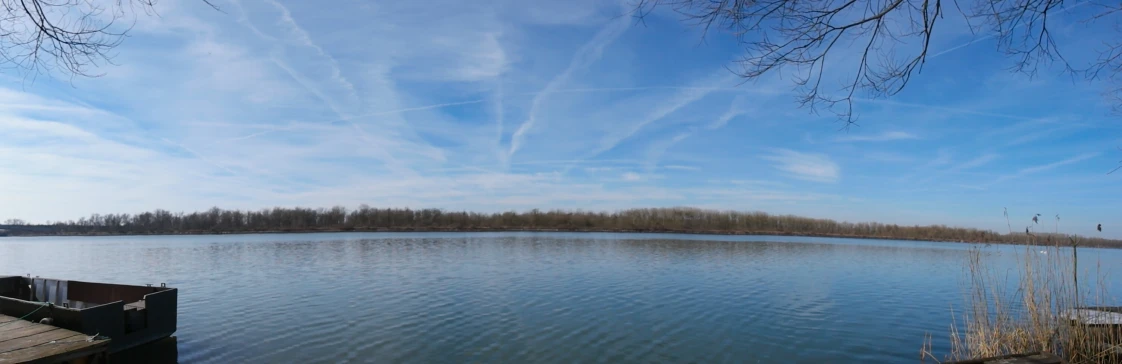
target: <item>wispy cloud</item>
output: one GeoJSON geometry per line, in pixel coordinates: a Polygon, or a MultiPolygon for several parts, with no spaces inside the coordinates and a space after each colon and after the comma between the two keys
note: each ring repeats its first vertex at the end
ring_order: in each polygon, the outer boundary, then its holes
{"type": "Polygon", "coordinates": [[[481,99],[477,100],[472,100],[456,102],[444,103],[429,105],[410,107],[393,110],[381,111],[355,115],[344,118],[346,119],[356,119],[375,116],[381,116],[399,114],[414,111],[419,111],[430,110],[458,106],[478,104],[486,102],[486,100],[481,99]]]}
{"type": "Polygon", "coordinates": [[[671,138],[651,143],[647,151],[647,159],[645,164],[648,171],[652,171],[657,167],[659,160],[670,148],[694,134],[697,130],[691,129],[690,130],[676,134],[671,138]]]}
{"type": "Polygon", "coordinates": [[[1085,153],[1066,159],[1043,165],[1034,166],[1022,169],[1017,173],[1021,176],[1031,174],[1042,172],[1054,169],[1059,167],[1076,163],[1089,159],[1100,156],[1102,152],[1095,152],[1091,153],[1085,153]]]}
{"type": "Polygon", "coordinates": [[[553,91],[558,89],[568,82],[574,73],[581,69],[585,68],[598,61],[605,49],[625,32],[630,24],[630,18],[621,16],[604,27],[589,41],[582,46],[572,58],[568,65],[563,71],[548,82],[544,89],[534,97],[531,103],[528,118],[518,128],[511,137],[510,149],[508,154],[508,158],[512,157],[522,146],[525,136],[537,123],[541,107],[553,91]]]}
{"type": "Polygon", "coordinates": [[[220,169],[233,175],[237,175],[238,173],[229,167],[221,163],[212,160],[206,157],[200,153],[188,147],[165,138],[160,139],[166,143],[170,145],[174,146],[185,151],[189,153],[196,158],[214,166],[220,169]]]}
{"type": "Polygon", "coordinates": [[[958,171],[965,170],[982,166],[988,164],[993,161],[998,159],[999,155],[991,153],[987,153],[955,166],[950,170],[954,171],[958,171]]]}
{"type": "Polygon", "coordinates": [[[600,165],[606,164],[621,165],[638,165],[642,161],[631,159],[604,159],[588,160],[582,159],[576,160],[571,159],[567,160],[536,160],[511,163],[514,165],[566,165],[577,164],[600,165]]]}
{"type": "Polygon", "coordinates": [[[321,47],[313,41],[311,35],[294,20],[291,13],[287,7],[274,0],[264,0],[281,12],[280,21],[285,24],[292,35],[292,38],[298,42],[303,46],[313,49],[318,55],[326,60],[330,74],[330,79],[342,86],[348,92],[350,97],[357,98],[354,85],[344,77],[337,61],[321,47]]]}
{"type": "MultiPolygon", "coordinates": [[[[920,180],[919,183],[924,183],[943,178],[950,174],[967,171],[979,167],[986,165],[1000,158],[1000,156],[993,153],[986,153],[964,162],[955,164],[948,158],[944,163],[938,165],[952,164],[947,168],[930,170],[925,171],[926,178],[920,180]]],[[[960,186],[963,184],[957,183],[955,184],[960,186]]]]}
{"type": "Polygon", "coordinates": [[[945,147],[939,149],[935,152],[935,156],[926,162],[918,166],[910,173],[905,175],[897,180],[907,183],[915,183],[916,179],[925,176],[928,178],[924,178],[918,182],[926,182],[934,179],[932,172],[941,173],[947,169],[941,167],[952,164],[954,155],[951,149],[945,147]]]}
{"type": "MultiPolygon", "coordinates": [[[[1101,176],[1118,158],[1098,164],[1092,151],[1114,150],[1121,127],[1106,116],[1098,91],[1045,76],[1033,82],[993,80],[1006,72],[978,46],[958,49],[976,63],[967,78],[958,70],[936,68],[912,79],[909,90],[888,100],[860,100],[863,124],[848,134],[837,131],[829,115],[814,115],[791,101],[788,81],[778,77],[741,84],[726,68],[743,50],[718,41],[696,47],[698,34],[673,21],[631,27],[635,19],[621,15],[620,3],[593,0],[384,2],[329,5],[289,0],[229,1],[226,15],[192,2],[159,2],[156,17],[141,17],[103,78],[25,82],[0,72],[0,215],[37,221],[75,218],[89,213],[132,212],[161,208],[179,212],[216,207],[250,209],[284,206],[380,205],[495,211],[538,208],[616,209],[639,206],[698,206],[913,224],[942,223],[1005,229],[981,219],[956,219],[966,211],[990,211],[995,204],[1017,203],[1092,211],[1086,219],[1122,219],[1121,213],[1102,204],[1114,194],[1108,184],[1122,175],[1101,176]],[[1017,179],[966,198],[960,188],[982,188],[1017,179]]],[[[1094,35],[1071,45],[1110,39],[1094,35]]],[[[941,50],[963,39],[942,39],[941,50]]]]}
{"type": "Polygon", "coordinates": [[[840,167],[825,154],[810,153],[806,153],[785,149],[777,149],[770,155],[762,157],[763,159],[775,162],[774,167],[784,172],[790,177],[807,181],[833,183],[839,179],[840,171],[840,167]]]}
{"type": "Polygon", "coordinates": [[[746,113],[743,109],[741,104],[745,101],[743,96],[736,96],[730,104],[728,110],[727,110],[715,120],[707,126],[707,129],[714,130],[725,126],[730,120],[746,113]]]}
{"type": "Polygon", "coordinates": [[[1020,169],[1016,173],[1002,176],[993,181],[980,186],[974,186],[983,188],[992,186],[1004,182],[1017,179],[1031,175],[1052,170],[1060,167],[1077,163],[1100,156],[1101,152],[1082,153],[1081,154],[1065,159],[1042,165],[1036,165],[1020,169]]]}
{"type": "Polygon", "coordinates": [[[914,157],[906,155],[900,153],[882,152],[871,151],[864,153],[863,157],[864,159],[870,161],[888,163],[909,163],[915,161],[914,157]]]}
{"type": "MultiPolygon", "coordinates": [[[[703,87],[691,88],[680,90],[668,99],[653,106],[651,110],[639,120],[608,134],[605,138],[601,138],[600,146],[587,155],[593,157],[612,149],[621,142],[633,136],[641,130],[654,122],[661,120],[683,108],[705,97],[714,91],[712,86],[719,85],[734,78],[723,70],[712,73],[709,78],[699,81],[703,87]]],[[[676,143],[689,136],[687,133],[676,136],[671,144],[676,143]]]]}
{"type": "MultiPolygon", "coordinates": [[[[934,53],[926,58],[929,59],[940,57],[946,54],[960,50],[976,43],[991,39],[997,35],[988,32],[987,34],[979,37],[976,36],[965,42],[957,44],[940,51],[934,53]]],[[[1087,3],[1078,3],[1072,6],[1062,8],[1054,12],[1054,16],[1058,17],[1063,14],[1087,3]]],[[[1029,25],[1031,23],[1016,23],[1013,27],[1021,27],[1029,25]]]]}
{"type": "Polygon", "coordinates": [[[937,151],[935,158],[928,162],[927,166],[939,166],[948,164],[952,162],[953,155],[951,151],[945,148],[942,148],[937,151]]]}
{"type": "Polygon", "coordinates": [[[869,135],[847,135],[836,138],[837,141],[842,142],[879,142],[920,139],[919,137],[911,133],[899,131],[888,131],[879,134],[869,135]]]}
{"type": "Polygon", "coordinates": [[[496,83],[492,98],[493,98],[495,126],[495,134],[494,138],[495,152],[501,166],[509,166],[509,155],[503,149],[503,140],[505,124],[505,117],[506,113],[504,107],[504,99],[505,95],[503,89],[503,82],[500,78],[496,83]]]}
{"type": "Polygon", "coordinates": [[[786,184],[781,182],[766,180],[731,180],[727,182],[729,183],[739,185],[761,185],[782,186],[786,186],[786,184]]]}

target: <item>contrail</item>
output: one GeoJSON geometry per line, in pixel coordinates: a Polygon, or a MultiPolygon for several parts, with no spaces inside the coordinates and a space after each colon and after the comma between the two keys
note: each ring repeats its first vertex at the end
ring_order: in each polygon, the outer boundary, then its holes
{"type": "Polygon", "coordinates": [[[502,144],[504,125],[505,112],[503,103],[504,99],[503,80],[500,78],[496,83],[495,91],[493,96],[494,102],[493,104],[496,122],[495,141],[495,150],[496,156],[499,160],[501,165],[507,167],[508,160],[502,144]]]}
{"type": "MultiPolygon", "coordinates": [[[[619,87],[585,88],[559,89],[547,91],[539,91],[514,93],[514,95],[525,96],[535,96],[547,93],[584,93],[607,92],[646,91],[647,90],[686,90],[709,91],[729,91],[750,93],[773,94],[779,94],[780,92],[767,91],[732,87],[699,87],[677,86],[648,86],[644,87],[619,87]]],[[[448,107],[483,103],[495,100],[481,99],[470,100],[455,102],[435,104],[383,111],[350,116],[344,120],[366,117],[397,114],[415,111],[419,111],[444,108],[448,107]]]]}
{"type": "Polygon", "coordinates": [[[161,138],[162,141],[177,147],[191,154],[197,158],[213,166],[228,172],[233,175],[237,175],[241,174],[237,172],[220,163],[218,163],[210,159],[205,157],[199,153],[194,150],[183,145],[170,140],[166,138],[161,138]]]}
{"type": "MultiPolygon", "coordinates": [[[[933,58],[955,51],[973,44],[977,42],[987,40],[996,37],[996,34],[991,34],[979,38],[975,38],[967,42],[936,53],[926,58],[933,58]]],[[[1078,3],[1069,7],[1061,9],[1053,14],[1058,15],[1063,14],[1070,10],[1086,4],[1088,2],[1084,2],[1078,3]]],[[[1015,27],[1023,27],[1028,25],[1030,23],[1022,22],[1015,27]]]]}
{"type": "Polygon", "coordinates": [[[484,99],[476,99],[478,100],[473,100],[457,102],[437,104],[392,110],[358,115],[350,116],[343,120],[348,120],[356,118],[387,115],[403,113],[413,111],[436,109],[453,106],[476,104],[488,101],[484,99]]]}
{"type": "Polygon", "coordinates": [[[519,127],[512,136],[508,156],[508,160],[518,151],[526,133],[536,124],[536,114],[547,96],[568,81],[568,80],[577,69],[587,67],[597,61],[602,55],[606,47],[612,43],[630,27],[630,19],[626,17],[622,17],[605,26],[575,53],[566,69],[552,79],[532,100],[528,118],[519,127]]]}

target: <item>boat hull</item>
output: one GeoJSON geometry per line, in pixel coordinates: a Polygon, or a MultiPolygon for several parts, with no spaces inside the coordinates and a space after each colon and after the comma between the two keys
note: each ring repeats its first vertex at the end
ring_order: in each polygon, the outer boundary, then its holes
{"type": "Polygon", "coordinates": [[[0,277],[0,314],[17,317],[37,322],[48,318],[51,325],[93,336],[97,335],[112,338],[108,352],[113,353],[171,336],[176,331],[177,319],[177,288],[111,284],[15,276],[11,277],[0,277]]]}

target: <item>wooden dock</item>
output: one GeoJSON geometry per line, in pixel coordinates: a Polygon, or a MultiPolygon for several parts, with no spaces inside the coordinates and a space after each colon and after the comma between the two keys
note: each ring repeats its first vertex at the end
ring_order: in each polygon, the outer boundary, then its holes
{"type": "Polygon", "coordinates": [[[89,340],[89,336],[74,331],[63,329],[49,325],[36,323],[0,314],[0,363],[4,364],[13,363],[100,363],[105,361],[110,339],[89,340]]]}
{"type": "Polygon", "coordinates": [[[1035,352],[1031,353],[1013,354],[1008,355],[970,360],[950,362],[944,364],[1062,364],[1066,363],[1062,358],[1046,353],[1035,352]]]}

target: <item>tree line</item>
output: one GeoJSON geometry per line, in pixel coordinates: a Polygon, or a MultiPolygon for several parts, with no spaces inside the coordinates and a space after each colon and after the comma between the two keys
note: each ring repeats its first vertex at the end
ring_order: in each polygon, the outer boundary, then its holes
{"type": "MultiPolygon", "coordinates": [[[[908,226],[870,222],[853,223],[788,215],[776,215],[760,212],[723,211],[692,208],[639,208],[608,212],[565,210],[487,213],[435,209],[373,208],[363,205],[353,211],[343,207],[323,208],[277,208],[249,211],[214,208],[202,212],[176,213],[160,210],[135,214],[96,214],[76,220],[38,225],[30,225],[16,218],[5,221],[19,223],[0,226],[8,235],[101,235],[124,234],[184,234],[339,231],[492,231],[515,230],[657,232],[800,235],[998,243],[1055,242],[1068,244],[1068,239],[1049,234],[999,233],[993,231],[940,225],[908,226]]],[[[1078,241],[1083,246],[1122,246],[1122,241],[1081,236],[1078,241]]]]}

